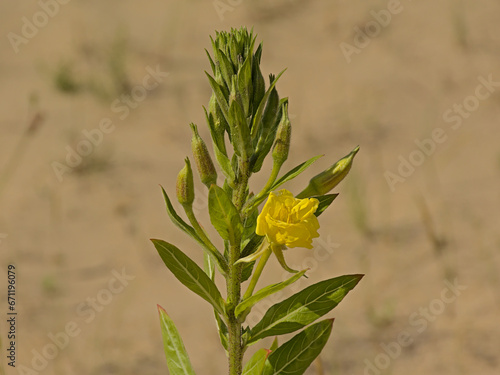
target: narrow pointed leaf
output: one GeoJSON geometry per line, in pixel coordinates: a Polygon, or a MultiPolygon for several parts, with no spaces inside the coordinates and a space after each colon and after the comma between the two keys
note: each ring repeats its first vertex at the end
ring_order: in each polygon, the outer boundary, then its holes
{"type": "Polygon", "coordinates": [[[243,369],[242,375],[261,375],[265,364],[270,352],[270,350],[265,349],[261,349],[254,353],[254,354],[246,364],[243,369]]]}
{"type": "Polygon", "coordinates": [[[209,60],[213,75],[214,73],[215,75],[216,70],[215,69],[215,63],[214,63],[212,58],[209,53],[208,50],[205,49],[205,51],[209,60]]]}
{"type": "Polygon", "coordinates": [[[235,178],[234,172],[231,166],[231,163],[226,153],[225,154],[224,136],[222,135],[222,139],[218,139],[213,120],[204,107],[207,123],[209,127],[212,139],[214,152],[218,163],[224,175],[229,181],[231,184],[234,182],[235,178]]]}
{"type": "Polygon", "coordinates": [[[229,122],[231,134],[231,139],[234,146],[234,149],[238,156],[241,156],[245,158],[251,155],[253,151],[253,147],[250,136],[250,131],[242,108],[237,100],[233,100],[230,104],[229,113],[229,117],[233,120],[229,122]]]}
{"type": "Polygon", "coordinates": [[[274,339],[272,344],[270,348],[271,351],[275,351],[278,347],[279,345],[278,337],[274,337],[276,338],[274,339]]]}
{"type": "Polygon", "coordinates": [[[185,222],[176,212],[165,190],[161,187],[162,191],[165,201],[168,215],[173,223],[195,240],[199,243],[204,250],[211,254],[212,257],[217,261],[219,268],[222,272],[227,272],[227,266],[226,262],[223,257],[216,249],[209,246],[198,236],[194,228],[185,222]]]}
{"type": "Polygon", "coordinates": [[[288,172],[276,181],[271,187],[268,191],[262,192],[258,195],[260,196],[255,198],[251,205],[251,209],[255,209],[259,204],[267,198],[269,192],[275,190],[280,186],[290,180],[296,177],[303,172],[313,163],[318,159],[324,155],[318,155],[300,164],[288,172]]]}
{"type": "Polygon", "coordinates": [[[216,185],[212,185],[209,191],[209,211],[211,223],[219,233],[223,239],[228,240],[232,244],[238,243],[241,237],[242,227],[240,216],[237,210],[224,190],[216,185]]]}
{"type": "Polygon", "coordinates": [[[222,76],[228,87],[232,86],[231,85],[231,77],[235,74],[231,63],[227,57],[222,50],[218,49],[217,52],[216,59],[217,59],[219,63],[219,67],[221,71],[222,76]]]}
{"type": "Polygon", "coordinates": [[[296,177],[304,171],[312,164],[318,159],[324,155],[318,155],[302,163],[291,170],[284,175],[275,182],[270,190],[274,190],[286,182],[296,177]]]}
{"type": "Polygon", "coordinates": [[[325,320],[312,325],[307,328],[279,347],[271,353],[266,361],[262,375],[303,375],[314,359],[318,356],[325,345],[331,333],[333,320],[325,320]]]}
{"type": "Polygon", "coordinates": [[[192,368],[189,358],[182,340],[178,331],[173,322],[162,307],[158,305],[158,309],[164,346],[164,349],[167,361],[168,368],[171,375],[196,375],[192,368]]]}
{"type": "Polygon", "coordinates": [[[251,329],[250,336],[248,343],[251,344],[265,337],[273,335],[280,335],[293,332],[304,327],[330,311],[337,306],[350,290],[354,288],[364,275],[345,275],[320,282],[312,285],[297,293],[285,300],[272,306],[265,314],[261,321],[257,325],[251,329]]]}
{"type": "Polygon", "coordinates": [[[214,281],[215,273],[215,264],[213,259],[210,255],[209,253],[205,252],[203,253],[204,257],[204,270],[211,280],[214,281]]]}
{"type": "Polygon", "coordinates": [[[315,213],[315,216],[320,216],[330,205],[335,199],[338,195],[338,193],[334,194],[328,194],[320,196],[314,196],[310,197],[319,200],[319,204],[317,209],[315,213]]]}
{"type": "Polygon", "coordinates": [[[228,117],[229,107],[226,97],[224,95],[222,90],[220,86],[215,80],[215,79],[206,72],[205,72],[209,80],[210,85],[216,97],[217,101],[226,120],[227,121],[229,121],[228,117]]]}
{"type": "Polygon", "coordinates": [[[248,242],[244,247],[240,257],[243,258],[248,256],[254,253],[260,246],[265,237],[264,236],[260,236],[254,233],[248,242]]]}
{"type": "Polygon", "coordinates": [[[220,293],[213,281],[209,277],[199,266],[180,250],[173,245],[164,241],[156,239],[151,239],[164,263],[179,281],[195,293],[210,303],[216,310],[220,314],[224,315],[224,302],[220,293]]]}
{"type": "Polygon", "coordinates": [[[282,72],[280,72],[273,82],[269,87],[261,101],[254,117],[253,118],[252,127],[251,125],[252,130],[251,135],[253,139],[257,134],[260,129],[260,126],[264,109],[267,102],[267,100],[271,92],[275,86],[279,79],[286,70],[285,68],[282,72]]]}
{"type": "Polygon", "coordinates": [[[249,114],[249,110],[251,98],[252,90],[252,79],[251,75],[252,67],[252,62],[253,56],[250,54],[248,54],[239,72],[238,71],[237,82],[238,90],[241,96],[243,104],[243,110],[245,114],[249,114]]]}
{"type": "Polygon", "coordinates": [[[281,290],[290,285],[299,279],[305,274],[307,270],[303,270],[290,278],[282,282],[270,285],[262,289],[257,292],[252,296],[244,300],[236,307],[235,312],[237,318],[241,316],[245,312],[253,307],[257,303],[268,296],[281,290]]]}
{"type": "Polygon", "coordinates": [[[217,325],[217,327],[219,334],[220,341],[226,352],[228,351],[228,331],[227,327],[225,323],[216,311],[214,311],[215,318],[217,325]]]}

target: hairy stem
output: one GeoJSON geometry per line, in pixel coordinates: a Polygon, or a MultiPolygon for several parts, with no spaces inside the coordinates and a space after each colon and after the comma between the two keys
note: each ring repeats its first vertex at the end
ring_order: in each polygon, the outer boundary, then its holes
{"type": "MultiPolygon", "coordinates": [[[[242,264],[234,264],[239,260],[241,249],[239,244],[231,244],[229,254],[229,270],[227,276],[227,318],[228,327],[229,375],[241,375],[242,369],[243,352],[242,337],[242,329],[241,322],[235,317],[235,309],[241,299],[241,276],[242,264]]],[[[240,178],[233,196],[233,203],[240,213],[246,199],[249,176],[249,165],[248,160],[240,160],[240,178]]]]}

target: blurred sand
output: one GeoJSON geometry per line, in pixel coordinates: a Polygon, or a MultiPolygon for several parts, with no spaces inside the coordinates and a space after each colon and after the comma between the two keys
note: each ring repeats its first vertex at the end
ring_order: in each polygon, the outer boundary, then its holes
{"type": "MultiPolygon", "coordinates": [[[[189,152],[189,121],[199,124],[202,136],[209,140],[201,105],[206,105],[211,91],[203,71],[210,68],[204,51],[214,30],[251,25],[264,43],[263,74],[288,70],[277,85],[280,96],[289,96],[294,134],[288,169],[314,155],[325,154],[307,173],[286,187],[294,192],[303,187],[311,175],[324,169],[359,144],[361,148],[350,176],[339,188],[340,196],[321,218],[321,236],[335,244],[333,255],[319,260],[306,250],[289,252],[291,265],[312,267],[307,284],[345,273],[366,273],[365,279],[330,316],[336,318],[333,334],[322,355],[326,374],[377,374],[366,363],[388,365],[380,374],[499,374],[500,335],[499,252],[500,152],[498,144],[499,86],[468,115],[457,129],[443,119],[445,112],[475,93],[481,77],[500,81],[500,4],[496,1],[402,1],[386,27],[347,62],[340,43],[353,44],[358,29],[368,31],[375,13],[388,8],[388,1],[363,2],[314,0],[220,1],[233,9],[219,17],[212,1],[134,1],[72,1],[62,6],[16,54],[7,36],[10,31],[21,35],[22,17],[32,18],[41,8],[35,3],[4,2],[0,7],[0,130],[0,175],[15,152],[17,164],[0,194],[0,249],[1,278],[5,281],[7,264],[17,264],[19,322],[18,365],[30,366],[35,351],[41,352],[50,341],[47,334],[62,332],[68,322],[74,322],[81,331],[40,374],[167,374],[155,304],[163,305],[179,327],[198,374],[225,374],[226,362],[207,303],[185,290],[163,266],[148,238],[166,238],[200,261],[200,250],[168,221],[158,183],[173,195],[176,175],[189,152]],[[121,65],[127,90],[141,85],[148,68],[170,73],[124,119],[110,106],[120,96],[112,87],[121,65]],[[74,148],[85,138],[81,131],[97,128],[103,118],[110,118],[114,128],[79,166],[58,180],[51,163],[64,162],[68,145],[74,148]],[[383,174],[397,173],[401,155],[406,161],[417,148],[415,140],[429,139],[437,127],[447,136],[392,192],[383,174]],[[106,289],[114,271],[123,271],[135,278],[99,312],[85,306],[86,298],[95,298],[106,289]],[[63,63],[70,67],[69,78],[86,87],[73,94],[56,89],[55,78],[63,63]],[[383,352],[403,332],[408,332],[412,343],[385,364],[383,352]],[[467,288],[450,303],[435,302],[454,279],[467,288]],[[37,112],[45,116],[38,130],[19,143],[37,112]],[[423,307],[431,310],[429,318],[423,318],[423,307]]],[[[200,183],[197,202],[200,219],[209,227],[206,209],[206,192],[200,183]]],[[[278,282],[283,271],[272,261],[263,278],[268,282],[278,282]]],[[[5,282],[1,282],[1,338],[5,345],[5,282]]],[[[251,187],[257,191],[266,178],[256,174],[251,187]]]]}

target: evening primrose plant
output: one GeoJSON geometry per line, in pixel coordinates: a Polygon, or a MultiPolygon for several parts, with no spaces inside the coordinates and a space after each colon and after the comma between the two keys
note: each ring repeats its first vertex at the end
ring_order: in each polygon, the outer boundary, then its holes
{"type": "MultiPolygon", "coordinates": [[[[182,284],[212,305],[221,344],[228,356],[229,375],[303,374],[324,347],[331,332],[333,319],[316,321],[332,310],[361,279],[362,275],[346,275],[321,281],[270,307],[257,324],[250,327],[244,320],[258,302],[306,276],[308,270],[293,270],[286,263],[286,253],[294,248],[312,249],[320,226],[319,217],[338,195],[329,193],[349,172],[358,147],[331,167],[313,178],[301,192],[296,193],[280,188],[283,184],[298,176],[320,157],[313,157],[285,173],[280,171],[290,152],[291,126],[288,114],[288,98],[279,98],[276,85],[284,71],[275,76],[271,74],[267,88],[260,67],[262,44],[255,46],[256,37],[244,28],[227,32],[217,32],[212,42],[213,54],[207,53],[212,72],[206,74],[212,91],[208,109],[204,108],[216,165],[195,124],[191,124],[193,164],[186,158],[184,167],[177,176],[176,196],[184,211],[187,221],[177,213],[166,191],[162,189],[169,218],[200,246],[203,256],[203,267],[173,244],[153,238],[153,243],[166,266],[182,284]],[[199,177],[208,190],[208,210],[211,223],[222,240],[214,241],[200,224],[193,209],[195,195],[193,169],[197,170],[199,177]],[[273,254],[290,276],[286,280],[255,290],[268,260],[273,254]],[[266,184],[255,194],[249,190],[249,177],[261,170],[264,160],[271,153],[272,167],[266,184]],[[265,338],[287,334],[299,332],[280,346],[276,338],[270,348],[261,348],[244,361],[244,355],[247,348],[265,338]],[[225,279],[226,292],[222,294],[215,282],[216,272],[225,279]]],[[[171,375],[191,375],[195,373],[177,328],[164,309],[158,306],[167,364],[171,375]]]]}

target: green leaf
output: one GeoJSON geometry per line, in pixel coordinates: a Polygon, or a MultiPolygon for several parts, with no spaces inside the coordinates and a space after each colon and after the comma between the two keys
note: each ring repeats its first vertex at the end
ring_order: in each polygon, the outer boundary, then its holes
{"type": "Polygon", "coordinates": [[[251,134],[252,138],[255,138],[259,131],[263,113],[266,104],[269,96],[279,79],[286,70],[285,68],[282,72],[280,72],[269,87],[261,101],[254,117],[253,116],[253,120],[251,128],[252,129],[251,134]]]}
{"type": "Polygon", "coordinates": [[[216,185],[211,185],[209,192],[209,211],[211,223],[219,233],[222,238],[229,241],[232,244],[237,244],[241,238],[242,226],[240,217],[237,210],[224,190],[216,185]]]}
{"type": "Polygon", "coordinates": [[[224,302],[220,293],[213,281],[209,277],[200,267],[180,250],[173,245],[164,241],[156,239],[151,239],[164,263],[179,281],[195,293],[210,303],[220,314],[224,315],[224,302]]]}
{"type": "Polygon", "coordinates": [[[260,170],[265,159],[274,143],[281,118],[285,109],[279,98],[276,88],[274,88],[267,101],[267,105],[262,118],[262,125],[260,131],[253,139],[254,144],[256,144],[255,148],[255,152],[251,160],[252,171],[256,173],[260,170]]]}
{"type": "Polygon", "coordinates": [[[244,247],[241,253],[240,259],[248,256],[254,253],[259,247],[264,239],[264,236],[260,236],[254,233],[247,244],[244,247]]]}
{"type": "Polygon", "coordinates": [[[257,325],[251,329],[250,336],[248,343],[251,344],[265,337],[273,335],[280,335],[292,332],[298,330],[311,323],[335,308],[351,289],[355,287],[363,275],[345,275],[317,283],[308,287],[285,300],[272,306],[257,325]]]}
{"type": "Polygon", "coordinates": [[[205,51],[209,60],[212,71],[212,72],[214,75],[216,71],[215,64],[212,59],[212,58],[209,53],[208,50],[205,49],[205,51]]]}
{"type": "Polygon", "coordinates": [[[237,306],[235,310],[236,317],[238,318],[244,313],[249,310],[257,303],[266,297],[279,291],[290,285],[299,279],[305,274],[307,270],[303,270],[290,278],[282,282],[276,283],[268,286],[262,289],[257,292],[252,296],[244,300],[239,304],[237,306]]]}
{"type": "Polygon", "coordinates": [[[324,155],[318,155],[302,163],[294,168],[288,172],[274,183],[271,188],[270,191],[274,190],[286,182],[296,177],[303,172],[312,164],[318,159],[324,155]]]}
{"type": "Polygon", "coordinates": [[[227,100],[223,92],[221,87],[215,80],[215,79],[206,72],[205,72],[209,80],[209,83],[216,97],[218,103],[220,107],[226,121],[229,121],[228,117],[229,107],[227,100]]]}
{"type": "Polygon", "coordinates": [[[215,319],[216,319],[217,327],[219,333],[219,337],[222,345],[227,352],[228,350],[228,330],[226,325],[219,315],[216,311],[214,311],[215,319]]]}
{"type": "Polygon", "coordinates": [[[253,268],[254,268],[256,262],[255,261],[251,261],[253,262],[244,263],[242,268],[241,277],[241,282],[244,282],[248,280],[251,276],[253,272],[253,268]]]}
{"type": "Polygon", "coordinates": [[[254,354],[246,364],[243,369],[242,375],[261,375],[265,364],[270,352],[270,350],[265,349],[261,349],[254,353],[254,354]]]}
{"type": "Polygon", "coordinates": [[[320,196],[314,196],[310,197],[313,198],[318,199],[319,203],[318,207],[315,213],[315,216],[320,216],[329,206],[336,198],[338,195],[338,193],[334,194],[328,194],[320,196]]]}
{"type": "Polygon", "coordinates": [[[252,92],[252,61],[253,57],[250,53],[246,58],[238,73],[237,80],[237,84],[239,93],[241,97],[243,105],[243,110],[245,114],[249,114],[250,100],[250,96],[252,92]]]}
{"type": "Polygon", "coordinates": [[[275,351],[278,347],[279,346],[278,337],[274,337],[276,338],[274,339],[272,344],[270,348],[271,351],[275,351]]]}
{"type": "Polygon", "coordinates": [[[227,57],[222,50],[218,49],[217,52],[216,59],[218,60],[221,73],[227,86],[230,87],[231,85],[231,79],[234,74],[235,74],[231,63],[227,57]]]}
{"type": "Polygon", "coordinates": [[[250,136],[250,131],[242,108],[237,100],[232,100],[230,104],[229,112],[229,116],[230,120],[229,123],[231,134],[231,140],[236,154],[245,158],[250,156],[253,151],[253,147],[250,136]]]}
{"type": "Polygon", "coordinates": [[[207,122],[209,127],[213,143],[213,147],[216,158],[219,165],[224,175],[228,180],[230,184],[233,184],[235,179],[235,175],[233,170],[231,166],[231,163],[225,151],[224,139],[224,135],[218,137],[215,127],[214,121],[212,115],[208,113],[204,106],[205,114],[207,122]]]}
{"type": "Polygon", "coordinates": [[[173,322],[162,307],[158,305],[158,309],[164,346],[165,355],[166,355],[168,369],[171,375],[196,375],[192,368],[189,358],[184,345],[178,331],[173,322]]]}
{"type": "Polygon", "coordinates": [[[310,326],[295,336],[271,353],[266,361],[262,375],[303,375],[312,362],[320,353],[324,347],[331,333],[333,321],[333,319],[322,321],[310,326]]]}
{"type": "Polygon", "coordinates": [[[258,210],[253,210],[250,215],[244,219],[243,227],[242,242],[242,247],[244,248],[248,242],[252,239],[255,234],[256,227],[258,215],[259,214],[258,210]]]}
{"type": "Polygon", "coordinates": [[[265,93],[265,81],[260,69],[260,63],[262,51],[262,42],[258,47],[254,55],[252,70],[252,86],[253,90],[252,107],[252,111],[254,114],[257,110],[259,105],[260,104],[265,93]]]}
{"type": "Polygon", "coordinates": [[[165,201],[168,214],[173,223],[186,233],[191,237],[197,241],[205,251],[209,252],[213,258],[217,261],[219,268],[222,272],[227,272],[227,265],[223,257],[217,250],[210,247],[199,237],[194,228],[185,222],[176,212],[165,190],[161,187],[165,201]]]}
{"type": "Polygon", "coordinates": [[[204,257],[204,270],[211,280],[214,281],[215,275],[215,264],[213,259],[210,255],[209,253],[205,252],[203,253],[204,257]]]}

